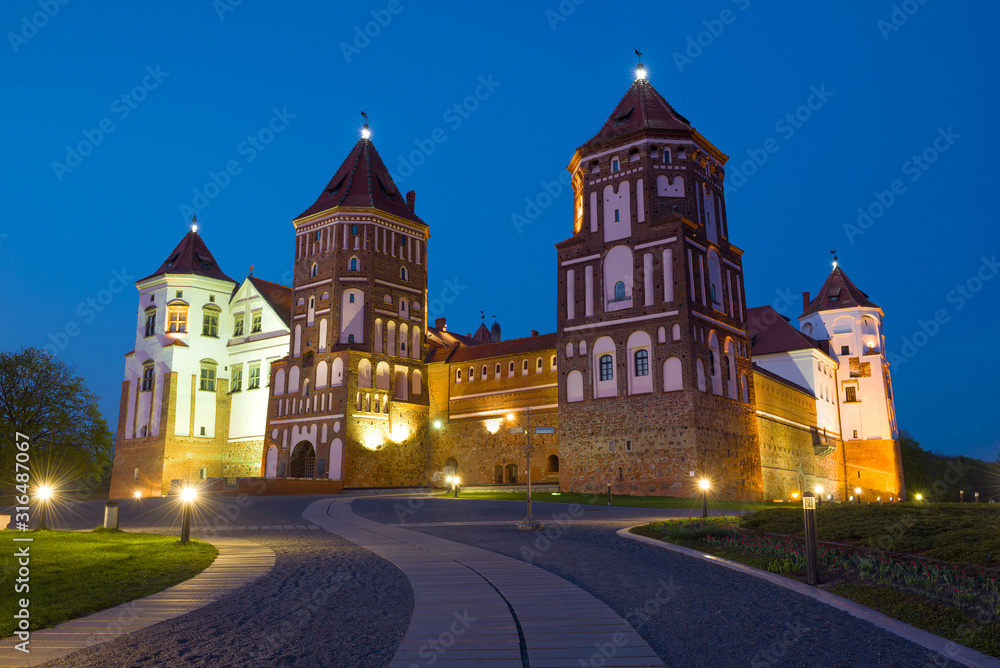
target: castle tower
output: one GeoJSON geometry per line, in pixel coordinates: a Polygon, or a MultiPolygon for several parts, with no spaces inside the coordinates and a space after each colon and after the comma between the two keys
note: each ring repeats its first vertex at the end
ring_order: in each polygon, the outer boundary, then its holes
{"type": "Polygon", "coordinates": [[[156,272],[136,282],[139,293],[135,350],[126,354],[125,378],[123,382],[110,494],[111,498],[130,497],[136,492],[146,496],[168,494],[172,480],[195,481],[223,475],[223,454],[229,431],[229,380],[227,355],[228,319],[225,315],[236,282],[223,272],[193,225],[156,272]]]}
{"type": "Polygon", "coordinates": [[[803,313],[798,317],[802,333],[827,343],[830,355],[838,362],[837,389],[841,430],[845,448],[847,488],[851,494],[856,486],[862,488],[863,498],[904,494],[901,458],[889,367],[886,355],[883,325],[883,311],[853,284],[841,267],[834,261],[834,267],[816,297],[811,300],[808,292],[803,293],[803,313]]]}
{"type": "Polygon", "coordinates": [[[366,124],[361,137],[312,206],[296,218],[290,355],[273,366],[265,449],[265,476],[342,479],[347,487],[423,484],[427,458],[424,443],[427,415],[426,369],[422,354],[426,332],[426,255],[429,227],[415,214],[412,190],[404,201],[375,149],[366,124]]]}
{"type": "Polygon", "coordinates": [[[759,498],[762,488],[745,312],[741,250],[730,242],[723,189],[725,155],[694,129],[647,81],[641,66],[635,80],[598,133],[577,149],[569,166],[575,195],[574,235],[557,245],[558,265],[559,438],[561,459],[575,464],[560,469],[560,486],[571,491],[602,491],[610,481],[618,491],[632,494],[685,495],[694,493],[694,479],[710,476],[717,496],[759,498]]]}

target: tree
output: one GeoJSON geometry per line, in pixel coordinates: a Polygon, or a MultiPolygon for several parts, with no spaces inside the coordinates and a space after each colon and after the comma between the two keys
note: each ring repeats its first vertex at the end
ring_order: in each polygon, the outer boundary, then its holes
{"type": "Polygon", "coordinates": [[[98,406],[99,397],[89,390],[83,378],[75,374],[75,369],[45,351],[35,348],[24,348],[17,352],[0,352],[0,482],[10,485],[14,479],[16,441],[29,440],[28,454],[32,481],[65,481],[85,476],[100,477],[108,467],[113,446],[113,436],[98,406]]]}

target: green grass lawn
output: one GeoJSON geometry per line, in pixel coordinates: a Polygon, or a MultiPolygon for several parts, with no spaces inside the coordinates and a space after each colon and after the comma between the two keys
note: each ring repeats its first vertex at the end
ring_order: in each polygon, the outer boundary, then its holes
{"type": "Polygon", "coordinates": [[[31,630],[41,629],[155,593],[192,577],[210,565],[217,555],[217,549],[205,542],[192,540],[187,546],[181,546],[177,537],[121,532],[101,531],[91,532],[34,531],[30,532],[0,531],[0,567],[5,592],[0,597],[0,639],[14,634],[15,626],[13,616],[17,599],[26,598],[30,600],[31,630]],[[30,592],[16,594],[14,589],[19,567],[14,554],[22,546],[30,547],[30,592]],[[30,543],[12,541],[16,538],[34,538],[30,543]]]}
{"type": "MultiPolygon", "coordinates": [[[[817,510],[817,533],[819,540],[850,543],[872,548],[915,555],[959,563],[972,563],[995,567],[1000,565],[1000,504],[905,503],[901,504],[826,504],[817,510]]],[[[741,517],[740,527],[751,530],[770,533],[803,535],[803,510],[790,508],[764,510],[741,517]]]]}
{"type": "MultiPolygon", "coordinates": [[[[701,498],[642,496],[613,495],[612,506],[630,507],[701,510],[701,498]]],[[[532,491],[532,501],[589,505],[607,505],[607,494],[589,494],[540,492],[532,491]]],[[[755,510],[765,508],[780,507],[786,504],[770,502],[759,502],[714,500],[709,498],[709,510],[755,510]]],[[[459,491],[459,498],[485,499],[519,501],[524,501],[527,496],[525,492],[483,492],[467,493],[459,491]]],[[[452,492],[444,492],[440,496],[452,496],[452,492]]]]}

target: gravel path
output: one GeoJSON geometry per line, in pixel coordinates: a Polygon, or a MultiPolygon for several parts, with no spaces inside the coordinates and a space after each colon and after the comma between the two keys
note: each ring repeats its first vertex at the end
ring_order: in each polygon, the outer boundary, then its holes
{"type": "MultiPolygon", "coordinates": [[[[821,603],[748,576],[614,535],[616,530],[657,512],[639,509],[574,508],[560,504],[535,504],[535,516],[548,524],[548,537],[519,532],[512,526],[472,524],[465,526],[425,526],[431,522],[476,521],[523,517],[523,504],[494,501],[430,499],[414,501],[403,520],[409,528],[493,551],[536,564],[591,592],[630,623],[669,666],[928,666],[957,665],[932,652],[821,603]]],[[[369,498],[355,500],[353,510],[363,517],[387,523],[399,523],[398,501],[369,498]]]]}
{"type": "MultiPolygon", "coordinates": [[[[254,531],[227,531],[224,535],[244,537],[274,549],[277,564],[268,576],[200,610],[44,665],[54,668],[167,666],[232,667],[384,666],[389,662],[408,627],[413,608],[413,595],[406,577],[391,563],[341,538],[318,530],[262,530],[254,531]]],[[[300,512],[310,503],[306,497],[284,498],[255,498],[252,508],[242,509],[236,524],[305,524],[300,512]]]]}

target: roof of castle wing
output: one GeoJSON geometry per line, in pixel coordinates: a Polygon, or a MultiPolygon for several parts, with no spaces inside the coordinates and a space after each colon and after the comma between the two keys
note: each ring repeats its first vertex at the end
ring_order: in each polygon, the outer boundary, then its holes
{"type": "Polygon", "coordinates": [[[694,130],[689,121],[675,110],[655,89],[646,79],[637,79],[632,84],[598,133],[577,149],[582,152],[608,144],[627,136],[648,130],[675,131],[690,135],[694,130]]]}
{"type": "Polygon", "coordinates": [[[282,285],[261,279],[257,277],[249,276],[248,279],[261,296],[271,307],[282,320],[286,326],[290,326],[292,318],[292,297],[293,291],[291,287],[282,285]]]}
{"type": "Polygon", "coordinates": [[[822,349],[816,340],[798,330],[783,316],[772,307],[768,306],[751,307],[747,309],[748,331],[751,344],[751,355],[754,356],[814,348],[822,349]]]}
{"type": "Polygon", "coordinates": [[[314,203],[297,217],[302,218],[316,214],[338,207],[372,208],[422,225],[426,225],[413,211],[409,209],[370,139],[360,139],[314,203]]]}
{"type": "Polygon", "coordinates": [[[880,308],[869,299],[868,295],[855,286],[839,265],[833,269],[820,290],[807,309],[798,317],[802,317],[816,312],[857,307],[880,308]]]}
{"type": "Polygon", "coordinates": [[[156,272],[142,279],[138,283],[162,275],[196,275],[237,283],[224,273],[200,235],[193,228],[183,238],[156,272]]]}

